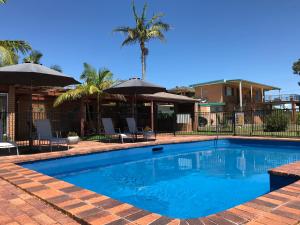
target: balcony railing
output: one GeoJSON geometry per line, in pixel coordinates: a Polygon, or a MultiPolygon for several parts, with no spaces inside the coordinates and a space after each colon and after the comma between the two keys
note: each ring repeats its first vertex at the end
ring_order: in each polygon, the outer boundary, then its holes
{"type": "Polygon", "coordinates": [[[265,96],[265,102],[287,102],[296,101],[300,101],[300,95],[296,94],[283,94],[281,95],[271,95],[265,96]]]}

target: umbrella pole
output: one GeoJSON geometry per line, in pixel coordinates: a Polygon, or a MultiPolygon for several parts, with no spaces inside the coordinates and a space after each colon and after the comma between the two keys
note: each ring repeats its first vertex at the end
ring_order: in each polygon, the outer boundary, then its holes
{"type": "MultiPolygon", "coordinates": [[[[135,117],[134,118],[136,122],[136,126],[138,126],[138,120],[137,116],[138,118],[137,113],[137,96],[135,92],[134,96],[135,106],[135,111],[134,115],[135,117]]],[[[136,142],[137,140],[137,130],[135,136],[136,142]]]]}
{"type": "Polygon", "coordinates": [[[30,135],[29,140],[29,147],[31,151],[33,146],[32,130],[33,125],[32,122],[33,113],[32,102],[33,102],[32,97],[33,92],[32,89],[32,82],[31,80],[30,96],[30,102],[29,117],[29,130],[30,128],[29,135],[30,135]]]}

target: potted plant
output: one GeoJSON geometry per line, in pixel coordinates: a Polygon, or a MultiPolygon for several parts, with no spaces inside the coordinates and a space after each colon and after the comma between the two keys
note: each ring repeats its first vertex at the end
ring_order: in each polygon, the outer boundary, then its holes
{"type": "Polygon", "coordinates": [[[148,126],[146,126],[143,130],[144,139],[147,140],[148,140],[154,137],[155,140],[155,135],[151,128],[148,126]]]}
{"type": "Polygon", "coordinates": [[[73,145],[74,144],[79,144],[77,143],[81,140],[80,139],[77,133],[75,132],[69,132],[68,135],[67,139],[68,139],[69,144],[73,145]]]}

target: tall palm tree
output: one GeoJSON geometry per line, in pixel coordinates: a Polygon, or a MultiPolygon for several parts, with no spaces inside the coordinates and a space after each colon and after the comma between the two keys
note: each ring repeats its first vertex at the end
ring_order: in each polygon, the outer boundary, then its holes
{"type": "Polygon", "coordinates": [[[165,41],[164,33],[170,29],[170,25],[161,21],[161,18],[165,15],[161,14],[156,14],[149,20],[146,18],[147,4],[144,5],[142,13],[139,17],[138,13],[137,13],[135,5],[133,0],[132,4],[132,8],[135,21],[135,27],[123,26],[115,29],[114,32],[119,32],[126,35],[126,39],[123,41],[122,46],[134,44],[139,43],[141,51],[142,75],[143,81],[146,77],[146,58],[149,54],[149,50],[146,46],[146,43],[153,39],[160,39],[161,41],[165,41]]]}
{"type": "Polygon", "coordinates": [[[41,64],[41,61],[40,61],[43,56],[43,55],[40,51],[34,50],[32,51],[31,51],[29,55],[23,59],[24,64],[25,63],[28,63],[41,64]]]}
{"type": "Polygon", "coordinates": [[[80,77],[84,81],[83,84],[78,85],[75,89],[70,90],[62,94],[55,100],[54,105],[56,107],[66,101],[74,100],[82,98],[89,96],[97,96],[97,114],[98,114],[97,118],[98,122],[97,125],[97,129],[99,130],[101,114],[100,116],[100,107],[102,98],[105,94],[103,90],[110,87],[113,83],[113,75],[111,71],[107,69],[101,69],[97,70],[90,65],[84,62],[84,70],[80,77]]]}
{"type": "Polygon", "coordinates": [[[27,42],[19,40],[0,40],[0,66],[9,65],[18,63],[18,54],[20,53],[25,54],[31,50],[31,47],[27,42]]]}

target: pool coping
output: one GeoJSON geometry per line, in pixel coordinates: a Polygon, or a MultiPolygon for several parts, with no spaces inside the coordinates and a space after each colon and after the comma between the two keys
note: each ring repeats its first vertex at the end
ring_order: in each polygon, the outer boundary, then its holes
{"type": "MultiPolygon", "coordinates": [[[[81,223],[86,224],[116,225],[121,224],[160,225],[167,224],[174,225],[179,224],[194,225],[210,224],[215,225],[251,224],[268,224],[272,225],[277,224],[298,224],[300,221],[300,161],[269,170],[269,173],[276,176],[297,177],[298,181],[250,201],[219,213],[196,219],[190,219],[182,220],[168,217],[137,208],[129,204],[118,201],[106,196],[78,187],[69,183],[20,166],[15,163],[17,163],[80,155],[117,150],[125,150],[129,148],[155,145],[212,140],[214,137],[200,138],[196,138],[186,141],[169,141],[138,143],[112,146],[94,149],[88,149],[84,152],[68,151],[70,152],[47,153],[39,155],[32,155],[23,157],[5,158],[0,163],[0,177],[10,183],[47,203],[81,223]]],[[[300,139],[278,138],[237,137],[225,136],[221,136],[220,139],[228,139],[232,138],[258,140],[278,140],[295,141],[300,142],[300,139]]]]}

